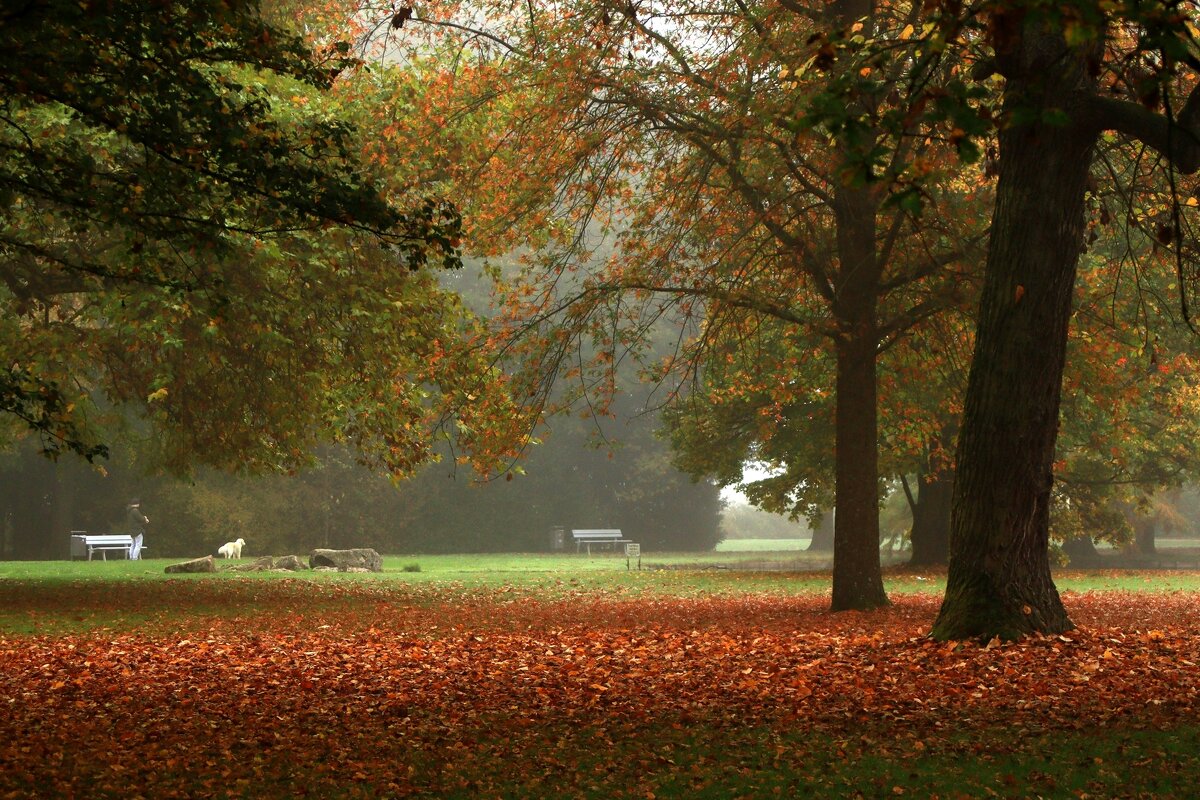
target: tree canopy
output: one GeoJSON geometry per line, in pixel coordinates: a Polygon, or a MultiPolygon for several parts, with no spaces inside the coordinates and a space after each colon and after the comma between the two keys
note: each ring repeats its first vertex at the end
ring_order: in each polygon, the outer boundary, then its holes
{"type": "Polygon", "coordinates": [[[458,412],[463,420],[454,433],[470,446],[488,407],[504,400],[488,390],[495,378],[458,300],[418,269],[429,266],[457,267],[461,222],[457,209],[411,173],[385,174],[362,156],[363,142],[347,112],[326,95],[339,73],[356,66],[346,43],[329,43],[315,51],[297,34],[264,20],[258,4],[208,0],[180,5],[132,0],[11,4],[0,18],[0,322],[0,410],[41,435],[45,452],[75,451],[91,459],[104,454],[118,412],[137,412],[151,421],[167,463],[181,469],[196,461],[277,470],[301,463],[320,438],[351,438],[371,461],[402,473],[429,455],[431,429],[458,412]]]}

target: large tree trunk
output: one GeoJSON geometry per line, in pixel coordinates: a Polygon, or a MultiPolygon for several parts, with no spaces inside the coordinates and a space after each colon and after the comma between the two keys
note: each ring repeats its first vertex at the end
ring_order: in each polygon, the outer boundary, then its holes
{"type": "MultiPolygon", "coordinates": [[[[1141,12],[1101,9],[1081,27],[1080,46],[1067,46],[1059,19],[1024,3],[997,7],[989,26],[997,70],[1005,78],[1004,121],[1000,128],[1000,176],[972,366],[959,441],[949,576],[946,595],[932,634],[940,639],[1016,637],[1026,632],[1058,632],[1072,627],[1049,574],[1048,525],[1051,469],[1072,290],[1083,236],[1084,195],[1094,144],[1102,131],[1113,130],[1146,144],[1184,174],[1200,171],[1200,86],[1196,86],[1173,119],[1132,101],[1099,95],[1092,66],[1100,63],[1105,42],[1101,26],[1115,19],[1136,19],[1141,12]]],[[[976,76],[989,61],[976,65],[976,76]]]]}
{"type": "MultiPolygon", "coordinates": [[[[867,186],[841,185],[835,191],[831,206],[835,215],[838,264],[831,277],[831,311],[835,321],[836,379],[834,560],[832,586],[832,611],[870,609],[889,604],[883,585],[879,551],[877,406],[876,363],[878,344],[877,308],[880,291],[880,266],[876,248],[876,222],[879,205],[874,188],[867,186]]],[[[833,0],[824,11],[829,26],[842,29],[865,21],[864,36],[870,36],[875,0],[833,0]]],[[[862,154],[845,152],[847,162],[862,154]]]]}
{"type": "Polygon", "coordinates": [[[832,604],[833,611],[870,609],[889,604],[883,585],[879,549],[878,451],[877,430],[877,340],[876,319],[879,288],[879,271],[875,248],[875,225],[877,205],[868,189],[843,188],[835,204],[838,227],[837,237],[840,265],[833,310],[838,324],[835,361],[837,365],[835,439],[836,461],[834,554],[832,604]]]}
{"type": "Polygon", "coordinates": [[[878,464],[877,446],[875,345],[874,341],[852,341],[839,344],[837,377],[836,468],[833,591],[833,611],[877,608],[888,603],[883,584],[879,551],[878,464]]]}
{"type": "Polygon", "coordinates": [[[938,639],[1015,639],[1029,632],[1060,632],[1073,628],[1050,575],[1048,529],[1054,448],[1057,433],[1062,377],[1075,274],[1084,234],[1084,198],[1096,131],[1075,123],[1046,124],[1047,115],[1057,116],[1089,82],[1081,54],[1067,48],[1058,32],[1042,30],[1027,22],[1007,52],[1001,53],[1001,72],[1006,75],[1005,111],[1035,121],[1002,127],[1000,135],[1000,174],[973,359],[958,447],[950,564],[946,594],[932,633],[938,639]]]}

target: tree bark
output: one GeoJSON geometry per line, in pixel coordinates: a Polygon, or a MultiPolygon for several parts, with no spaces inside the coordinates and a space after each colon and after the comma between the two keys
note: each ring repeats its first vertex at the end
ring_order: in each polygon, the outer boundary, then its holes
{"type": "Polygon", "coordinates": [[[1006,76],[1005,110],[1011,119],[1033,120],[1000,128],[1000,173],[973,358],[958,445],[950,562],[946,594],[931,635],[939,639],[1015,639],[1029,632],[1061,632],[1073,628],[1051,577],[1048,548],[1052,467],[1073,288],[1084,232],[1084,197],[1097,134],[1093,127],[1076,123],[1070,98],[1092,93],[1082,54],[1067,47],[1060,34],[1025,21],[1016,42],[1004,53],[1000,71],[1006,76]]]}
{"type": "MultiPolygon", "coordinates": [[[[1141,141],[1186,174],[1200,170],[1200,86],[1196,86],[1174,120],[1134,102],[1101,96],[1091,66],[1101,63],[1105,41],[1099,27],[1077,47],[1067,46],[1060,23],[1017,3],[996,8],[990,27],[996,69],[1004,78],[1004,123],[1000,127],[1000,177],[957,461],[949,577],[942,609],[931,633],[941,639],[1017,637],[1027,632],[1059,632],[1072,627],[1049,573],[1048,544],[1049,500],[1065,344],[1071,311],[1071,297],[1084,228],[1084,196],[1095,143],[1102,131],[1114,130],[1141,141]]],[[[1136,19],[1137,14],[1102,9],[1100,22],[1136,19]]]]}
{"type": "Polygon", "coordinates": [[[944,566],[948,564],[954,479],[950,470],[939,470],[928,476],[918,472],[917,481],[918,485],[912,508],[913,520],[910,536],[912,551],[909,566],[914,567],[944,566]]]}
{"type": "Polygon", "coordinates": [[[834,559],[832,589],[832,610],[864,610],[887,605],[879,553],[879,517],[877,405],[877,309],[879,290],[879,268],[875,245],[877,204],[868,189],[843,187],[835,203],[838,229],[837,239],[840,264],[833,311],[838,324],[836,348],[835,494],[834,559]]]}

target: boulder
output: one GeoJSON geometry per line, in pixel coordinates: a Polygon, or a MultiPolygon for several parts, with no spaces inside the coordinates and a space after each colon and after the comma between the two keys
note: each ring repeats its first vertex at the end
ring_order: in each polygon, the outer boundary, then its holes
{"type": "Polygon", "coordinates": [[[274,559],[273,568],[294,571],[306,570],[310,567],[304,562],[302,558],[296,555],[287,555],[274,559]]]}
{"type": "Polygon", "coordinates": [[[165,573],[213,573],[217,572],[216,565],[212,556],[210,555],[204,557],[166,566],[165,573]]]}
{"type": "Polygon", "coordinates": [[[371,548],[357,548],[344,550],[318,549],[311,551],[309,558],[309,566],[314,569],[321,567],[329,567],[344,571],[362,569],[372,572],[382,572],[382,558],[378,552],[371,548]]]}
{"type": "Polygon", "coordinates": [[[236,564],[225,566],[223,564],[222,568],[231,571],[244,571],[248,572],[255,571],[268,571],[272,569],[272,559],[269,555],[256,558],[253,562],[246,564],[236,564]]]}
{"type": "Polygon", "coordinates": [[[251,563],[234,565],[227,567],[228,570],[253,572],[264,571],[293,571],[306,570],[310,567],[298,555],[287,555],[278,557],[265,556],[257,558],[251,563]]]}

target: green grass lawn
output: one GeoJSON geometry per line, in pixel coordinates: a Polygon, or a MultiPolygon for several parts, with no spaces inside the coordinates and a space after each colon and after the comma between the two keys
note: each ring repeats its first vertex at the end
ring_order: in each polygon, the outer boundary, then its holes
{"type": "MultiPolygon", "coordinates": [[[[500,586],[556,587],[566,582],[582,586],[622,588],[666,593],[772,591],[792,593],[828,590],[829,580],[829,555],[780,550],[752,550],[699,553],[645,553],[641,565],[618,554],[497,554],[384,556],[384,572],[374,574],[323,572],[235,572],[231,566],[252,563],[250,556],[237,561],[217,560],[218,574],[167,575],[164,568],[182,559],[160,559],[93,561],[0,561],[0,581],[77,582],[192,580],[218,580],[229,577],[269,580],[300,578],[315,581],[374,581],[422,584],[450,583],[465,586],[500,586]]],[[[1200,587],[1197,573],[1185,571],[1059,570],[1055,573],[1059,588],[1076,591],[1103,590],[1194,590],[1200,587]]],[[[912,571],[898,564],[885,568],[885,583],[891,591],[941,591],[944,587],[944,571],[912,571]]]]}
{"type": "MultiPolygon", "coordinates": [[[[128,587],[148,583],[220,585],[224,582],[292,583],[301,582],[322,585],[365,584],[384,592],[409,588],[432,592],[464,593],[502,590],[541,600],[595,593],[623,598],[785,596],[829,595],[831,577],[824,559],[788,551],[747,553],[647,554],[640,569],[620,555],[532,554],[503,554],[386,556],[382,573],[293,572],[243,572],[231,570],[232,564],[250,564],[250,557],[237,562],[218,561],[218,574],[170,575],[163,570],[177,559],[85,561],[0,562],[0,631],[73,630],[99,626],[125,630],[143,624],[147,614],[161,616],[171,609],[147,609],[138,604],[105,604],[106,586],[121,584],[123,597],[137,597],[128,587]],[[51,600],[57,596],[82,598],[78,603],[62,605],[51,600]]],[[[1200,572],[1173,571],[1057,571],[1055,580],[1063,593],[1114,592],[1154,593],[1171,592],[1200,592],[1200,572]]],[[[885,587],[890,595],[941,595],[945,586],[945,571],[913,571],[896,565],[885,569],[885,587]]],[[[205,592],[203,601],[182,609],[184,614],[215,615],[223,614],[221,591],[205,592]]],[[[185,603],[191,595],[181,590],[175,594],[185,603]]]]}
{"type": "Polygon", "coordinates": [[[715,551],[719,553],[770,552],[781,552],[802,551],[808,548],[812,539],[806,538],[782,539],[747,539],[725,539],[716,546],[715,551]]]}
{"type": "MultiPolygon", "coordinates": [[[[723,553],[782,552],[805,551],[811,542],[811,538],[770,539],[742,538],[728,538],[719,543],[714,552],[723,553]]],[[[1156,540],[1156,546],[1160,550],[1200,549],[1200,538],[1180,537],[1163,537],[1156,540]]],[[[1119,549],[1108,543],[1100,542],[1095,546],[1102,551],[1111,551],[1119,549]]]]}

